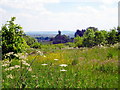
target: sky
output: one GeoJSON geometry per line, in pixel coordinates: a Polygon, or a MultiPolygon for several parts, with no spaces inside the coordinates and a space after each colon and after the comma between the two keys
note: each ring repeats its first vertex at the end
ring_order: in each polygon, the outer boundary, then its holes
{"type": "Polygon", "coordinates": [[[118,26],[118,1],[120,0],[0,0],[0,26],[4,25],[7,22],[5,21],[9,21],[11,17],[16,17],[15,23],[18,24],[20,24],[25,32],[32,31],[56,31],[61,30],[61,31],[65,30],[70,31],[75,31],[78,29],[83,30],[81,29],[85,29],[88,27],[95,27],[99,29],[100,30],[109,30],[113,28],[118,26]]]}

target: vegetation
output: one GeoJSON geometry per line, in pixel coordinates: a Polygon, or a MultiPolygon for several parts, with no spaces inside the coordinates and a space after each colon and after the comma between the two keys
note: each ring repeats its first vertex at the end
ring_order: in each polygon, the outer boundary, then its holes
{"type": "Polygon", "coordinates": [[[57,50],[54,52],[41,53],[38,55],[36,50],[32,50],[37,53],[29,54],[28,52],[28,55],[26,59],[22,60],[22,66],[20,60],[15,59],[14,58],[12,62],[9,62],[6,58],[3,62],[2,68],[3,70],[3,88],[23,88],[21,87],[30,88],[118,88],[118,51],[117,46],[113,47],[108,47],[102,48],[96,47],[92,49],[88,48],[80,49],[71,49],[57,50]],[[9,63],[11,63],[12,67],[9,67],[9,63]],[[33,61],[34,59],[34,61],[31,66],[31,62],[33,61]],[[28,69],[29,65],[31,67],[28,69]]]}
{"type": "Polygon", "coordinates": [[[10,21],[7,21],[8,23],[2,26],[1,30],[2,32],[2,53],[3,55],[10,52],[19,53],[23,52],[25,49],[26,48],[28,47],[25,41],[22,36],[23,36],[23,34],[22,27],[20,25],[16,24],[14,24],[14,20],[17,18],[13,17],[12,17],[10,21]]]}
{"type": "Polygon", "coordinates": [[[119,31],[119,26],[117,29],[115,28],[109,31],[101,30],[100,32],[97,28],[93,27],[90,27],[85,30],[80,31],[76,31],[80,34],[76,33],[74,34],[76,35],[73,42],[69,41],[68,39],[70,39],[65,35],[61,35],[61,34],[60,30],[54,39],[53,37],[53,40],[58,43],[54,44],[42,44],[37,41],[33,38],[24,34],[20,25],[16,24],[14,24],[15,17],[12,17],[10,21],[2,27],[0,32],[2,32],[2,45],[3,51],[2,51],[4,58],[0,63],[2,63],[2,88],[23,88],[21,89],[28,88],[118,88],[118,53],[120,49],[118,45],[120,36],[119,31]],[[62,42],[58,42],[60,37],[62,42]],[[68,41],[65,42],[65,40],[68,40],[68,41]],[[80,35],[82,32],[81,36],[80,35]]]}

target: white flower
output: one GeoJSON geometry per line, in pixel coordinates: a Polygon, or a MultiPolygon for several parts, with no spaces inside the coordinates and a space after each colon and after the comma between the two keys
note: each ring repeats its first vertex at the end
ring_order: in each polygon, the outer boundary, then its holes
{"type": "Polygon", "coordinates": [[[10,67],[9,70],[11,70],[15,68],[16,67],[10,67]]]}
{"type": "Polygon", "coordinates": [[[14,56],[19,57],[17,54],[14,54],[14,56]]]}
{"type": "Polygon", "coordinates": [[[61,65],[58,66],[64,67],[69,66],[65,64],[61,64],[61,65]]]}
{"type": "Polygon", "coordinates": [[[43,55],[43,53],[41,51],[37,51],[37,53],[41,55],[42,57],[43,55]]]}
{"type": "Polygon", "coordinates": [[[25,53],[25,55],[28,55],[28,53],[25,53]]]}
{"type": "Polygon", "coordinates": [[[33,78],[37,76],[33,75],[32,75],[33,78]]]}
{"type": "Polygon", "coordinates": [[[9,56],[15,52],[10,52],[5,55],[8,56],[9,56]]]}
{"type": "Polygon", "coordinates": [[[22,55],[18,58],[21,59],[26,59],[26,56],[24,55],[22,55]]]}
{"type": "Polygon", "coordinates": [[[20,68],[20,66],[18,65],[13,66],[16,68],[20,68]]]}
{"type": "Polygon", "coordinates": [[[5,67],[10,65],[9,64],[4,64],[1,66],[5,67]]]}
{"type": "Polygon", "coordinates": [[[63,71],[63,72],[68,70],[63,69],[59,71],[63,71]]]}
{"type": "Polygon", "coordinates": [[[24,60],[22,60],[22,63],[26,63],[26,61],[24,60]]]}
{"type": "Polygon", "coordinates": [[[22,64],[27,65],[25,66],[30,66],[30,64],[23,62],[22,64]]]}
{"type": "Polygon", "coordinates": [[[56,61],[59,59],[54,59],[56,61]]]}
{"type": "Polygon", "coordinates": [[[20,66],[18,65],[14,65],[16,66],[10,67],[5,69],[5,71],[12,70],[16,68],[20,68],[20,66]]]}
{"type": "Polygon", "coordinates": [[[10,78],[13,79],[13,77],[11,74],[6,76],[8,77],[6,78],[10,78]]]}
{"type": "Polygon", "coordinates": [[[6,68],[5,71],[8,71],[9,69],[10,68],[6,68]]]}
{"type": "Polygon", "coordinates": [[[29,68],[28,71],[32,71],[32,68],[29,68]]]}
{"type": "Polygon", "coordinates": [[[4,61],[4,63],[8,63],[9,64],[10,63],[8,59],[7,61],[4,61]]]}
{"type": "Polygon", "coordinates": [[[40,64],[44,66],[47,65],[49,64],[47,64],[40,64]]]}
{"type": "Polygon", "coordinates": [[[45,55],[42,57],[47,57],[45,55]]]}

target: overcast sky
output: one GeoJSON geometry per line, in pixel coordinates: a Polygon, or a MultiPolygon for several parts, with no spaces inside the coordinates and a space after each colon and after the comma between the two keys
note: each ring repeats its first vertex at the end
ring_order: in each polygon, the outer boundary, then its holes
{"type": "Polygon", "coordinates": [[[2,20],[2,22],[0,22],[0,25],[6,24],[4,23],[9,20],[10,20],[11,17],[16,17],[16,23],[21,25],[22,26],[24,31],[49,31],[47,30],[51,31],[66,30],[75,31],[78,29],[85,29],[90,26],[92,26],[96,27],[100,30],[105,29],[103,30],[108,30],[118,26],[118,1],[120,0],[0,0],[0,21],[2,20]]]}

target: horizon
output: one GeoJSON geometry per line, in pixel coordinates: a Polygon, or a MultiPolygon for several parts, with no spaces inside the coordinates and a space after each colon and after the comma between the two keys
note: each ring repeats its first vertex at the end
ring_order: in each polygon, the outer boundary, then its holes
{"type": "Polygon", "coordinates": [[[76,31],[77,29],[81,30],[91,26],[91,27],[95,27],[99,29],[100,30],[104,30],[108,31],[113,28],[118,26],[118,1],[120,0],[90,0],[92,1],[86,0],[11,0],[13,1],[7,0],[1,0],[0,5],[0,13],[2,14],[2,18],[1,16],[0,19],[2,22],[0,22],[0,25],[2,25],[6,23],[6,21],[9,21],[11,17],[16,17],[15,23],[18,24],[20,24],[25,32],[41,31],[59,31],[57,30],[66,31],[76,31]]]}

